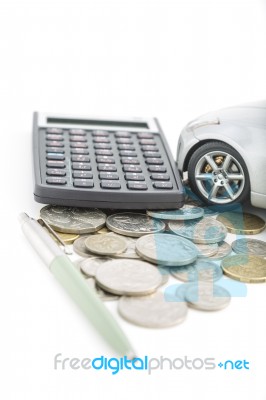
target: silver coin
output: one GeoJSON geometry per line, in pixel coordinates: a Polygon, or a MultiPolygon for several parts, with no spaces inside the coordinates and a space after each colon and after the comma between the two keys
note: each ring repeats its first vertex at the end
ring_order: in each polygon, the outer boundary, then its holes
{"type": "Polygon", "coordinates": [[[121,235],[136,237],[140,237],[147,234],[159,232],[164,231],[165,227],[164,222],[152,218],[144,214],[139,213],[135,213],[125,212],[111,215],[107,217],[106,223],[107,227],[112,231],[121,235]]]}
{"type": "Polygon", "coordinates": [[[121,297],[120,296],[109,293],[101,289],[96,283],[94,278],[87,278],[86,281],[89,286],[95,291],[102,301],[110,301],[117,300],[121,297]]]}
{"type": "MultiPolygon", "coordinates": [[[[127,243],[127,247],[126,251],[121,254],[117,254],[112,257],[116,258],[123,258],[138,259],[140,258],[136,252],[135,247],[137,238],[131,238],[133,237],[124,236],[123,238],[126,242],[127,243]]],[[[121,238],[121,235],[119,235],[113,232],[109,233],[110,236],[119,237],[121,238]]]]}
{"type": "Polygon", "coordinates": [[[180,284],[176,284],[166,287],[164,291],[164,297],[166,301],[173,302],[186,302],[185,298],[185,294],[188,286],[190,285],[194,285],[194,283],[184,283],[180,284]]]}
{"type": "Polygon", "coordinates": [[[84,234],[87,233],[94,232],[98,230],[105,225],[106,215],[102,211],[95,209],[90,209],[70,207],[51,206],[49,205],[41,209],[40,214],[41,218],[45,220],[53,229],[59,232],[68,233],[84,234]]]}
{"type": "Polygon", "coordinates": [[[173,303],[165,301],[164,296],[161,292],[157,292],[151,295],[139,297],[127,297],[125,296],[121,297],[118,303],[118,310],[121,316],[128,321],[139,326],[150,328],[165,328],[179,324],[184,321],[187,315],[187,307],[186,303],[173,303]]]}
{"type": "Polygon", "coordinates": [[[194,285],[190,285],[186,290],[185,294],[185,298],[189,306],[196,309],[200,310],[209,311],[217,311],[222,309],[229,305],[231,298],[230,293],[225,289],[217,285],[213,285],[212,283],[202,282],[198,282],[200,283],[194,285]]]}
{"type": "Polygon", "coordinates": [[[200,281],[211,282],[219,280],[223,276],[223,272],[220,266],[213,262],[206,260],[200,260],[200,259],[191,264],[184,267],[180,267],[170,268],[170,272],[175,278],[184,282],[191,282],[200,281]]]}
{"type": "Polygon", "coordinates": [[[82,236],[75,240],[73,244],[73,248],[74,252],[84,258],[93,257],[95,257],[95,254],[92,253],[86,248],[85,243],[86,239],[91,235],[85,235],[87,236],[82,236]]]}
{"type": "Polygon", "coordinates": [[[119,237],[110,236],[109,234],[103,234],[99,235],[92,235],[87,238],[85,242],[85,245],[88,250],[93,253],[100,255],[105,255],[109,256],[123,253],[127,248],[127,244],[125,240],[121,236],[119,237]]]}
{"type": "Polygon", "coordinates": [[[220,242],[224,240],[227,234],[227,230],[225,226],[221,223],[215,219],[211,217],[207,217],[197,222],[193,221],[173,221],[169,222],[169,227],[172,232],[187,239],[189,239],[198,244],[205,244],[216,243],[220,242]]]}
{"type": "Polygon", "coordinates": [[[227,256],[232,252],[232,248],[231,247],[227,242],[223,241],[223,242],[218,243],[218,248],[217,252],[213,256],[209,256],[208,259],[212,261],[217,261],[221,260],[227,256]]]}
{"type": "Polygon", "coordinates": [[[204,217],[214,217],[218,215],[219,213],[215,208],[211,207],[203,207],[204,213],[204,217]]]}
{"type": "Polygon", "coordinates": [[[199,253],[198,254],[198,258],[204,258],[209,257],[216,254],[218,250],[218,244],[216,243],[212,243],[210,244],[195,244],[195,245],[197,248],[199,253]]]}
{"type": "Polygon", "coordinates": [[[106,257],[92,257],[81,261],[79,264],[80,269],[82,273],[86,275],[88,277],[95,277],[97,271],[101,264],[111,260],[111,258],[106,257]]]}
{"type": "Polygon", "coordinates": [[[127,259],[123,260],[116,260],[108,261],[99,267],[96,273],[96,281],[99,286],[105,290],[112,293],[121,295],[138,296],[149,294],[155,291],[161,284],[162,280],[160,272],[150,264],[143,261],[127,259]]]}
{"type": "Polygon", "coordinates": [[[244,238],[243,239],[239,239],[233,242],[232,245],[232,249],[235,253],[240,254],[250,254],[259,256],[266,257],[266,242],[261,240],[244,238]]]}
{"type": "Polygon", "coordinates": [[[150,216],[157,219],[174,220],[192,220],[200,218],[204,215],[204,211],[203,208],[197,207],[195,207],[191,205],[185,205],[181,208],[176,210],[157,210],[159,211],[148,210],[147,213],[150,216]]]}
{"type": "Polygon", "coordinates": [[[140,257],[144,259],[153,263],[165,266],[177,266],[190,264],[196,260],[198,253],[196,246],[191,242],[187,240],[180,237],[177,237],[171,234],[162,234],[152,234],[144,236],[138,239],[136,243],[136,250],[140,257]]]}

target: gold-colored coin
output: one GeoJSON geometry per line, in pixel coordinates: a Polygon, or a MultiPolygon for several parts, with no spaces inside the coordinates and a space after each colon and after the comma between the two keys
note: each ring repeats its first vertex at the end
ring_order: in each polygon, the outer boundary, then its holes
{"type": "Polygon", "coordinates": [[[104,227],[102,228],[95,233],[100,234],[110,233],[111,231],[106,227],[104,227]]]}
{"type": "Polygon", "coordinates": [[[263,257],[246,254],[236,255],[227,257],[223,259],[221,265],[225,275],[235,280],[248,283],[259,283],[266,282],[266,261],[263,257]]]}
{"type": "Polygon", "coordinates": [[[217,216],[217,220],[224,224],[227,228],[228,232],[238,234],[253,235],[257,234],[261,232],[265,229],[265,221],[261,218],[256,215],[251,214],[247,213],[231,212],[226,212],[217,216]]]}
{"type": "MultiPolygon", "coordinates": [[[[65,233],[57,232],[56,233],[65,244],[71,244],[81,235],[75,234],[65,233]]],[[[54,237],[56,236],[51,235],[52,238],[56,241],[58,240],[54,237]]]]}

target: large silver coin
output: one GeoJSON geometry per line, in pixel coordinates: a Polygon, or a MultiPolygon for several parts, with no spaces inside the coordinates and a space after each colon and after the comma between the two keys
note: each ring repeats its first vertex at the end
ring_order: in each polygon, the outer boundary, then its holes
{"type": "Polygon", "coordinates": [[[137,240],[136,245],[136,250],[139,255],[144,259],[153,263],[165,266],[181,266],[189,264],[195,261],[198,255],[198,251],[195,245],[191,242],[185,239],[169,234],[151,234],[142,237],[137,240]]]}
{"type": "Polygon", "coordinates": [[[96,273],[96,281],[99,286],[105,290],[112,293],[121,295],[138,296],[149,294],[153,292],[161,285],[162,279],[160,272],[150,264],[143,261],[130,259],[124,260],[116,260],[108,261],[99,267],[96,273]]]}
{"type": "Polygon", "coordinates": [[[176,210],[169,210],[163,211],[165,210],[159,211],[161,210],[156,211],[148,210],[147,213],[150,216],[157,219],[174,220],[191,220],[200,218],[204,215],[204,211],[203,208],[191,206],[192,205],[185,205],[181,208],[176,210]]]}
{"type": "Polygon", "coordinates": [[[73,248],[74,252],[84,258],[93,257],[95,257],[95,254],[92,253],[86,248],[85,243],[86,239],[91,235],[85,235],[87,236],[82,236],[75,240],[73,244],[73,248]]]}
{"type": "Polygon", "coordinates": [[[114,232],[122,235],[136,237],[140,237],[147,234],[159,232],[164,231],[165,227],[164,222],[152,218],[144,214],[139,213],[135,213],[125,212],[111,215],[107,217],[106,223],[107,227],[114,232]]]}
{"type": "MultiPolygon", "coordinates": [[[[121,254],[117,254],[112,257],[118,258],[122,258],[139,259],[139,257],[135,250],[136,240],[138,239],[132,237],[124,236],[123,238],[126,242],[127,243],[127,247],[126,251],[121,254]]],[[[108,235],[115,237],[120,237],[121,239],[121,235],[119,235],[113,232],[112,232],[108,235]]]]}
{"type": "Polygon", "coordinates": [[[100,255],[106,255],[108,256],[120,254],[124,252],[127,248],[127,244],[125,240],[121,237],[117,237],[111,236],[108,234],[102,234],[100,235],[92,235],[87,238],[85,242],[85,245],[88,250],[93,253],[100,255]]]}
{"type": "Polygon", "coordinates": [[[157,292],[151,295],[139,297],[127,297],[125,296],[121,297],[118,303],[118,310],[121,316],[128,321],[139,326],[150,328],[163,328],[173,326],[179,324],[185,320],[187,313],[187,306],[185,302],[175,303],[165,301],[164,296],[161,292],[157,292]]]}
{"type": "Polygon", "coordinates": [[[229,305],[231,298],[230,293],[224,288],[217,285],[213,285],[212,283],[198,282],[198,284],[188,286],[185,293],[185,298],[188,303],[190,307],[200,310],[209,311],[217,311],[222,309],[229,305]]]}
{"type": "Polygon", "coordinates": [[[95,232],[105,225],[106,215],[102,211],[95,209],[90,209],[71,207],[52,206],[48,205],[41,209],[40,214],[41,218],[45,220],[53,229],[59,232],[68,233],[84,234],[86,233],[95,232]]]}
{"type": "Polygon", "coordinates": [[[217,243],[214,243],[210,244],[195,244],[197,248],[199,253],[198,254],[198,258],[204,258],[212,256],[216,254],[218,250],[218,245],[217,243]]]}
{"type": "Polygon", "coordinates": [[[232,249],[235,253],[240,254],[250,254],[259,256],[266,257],[266,242],[265,242],[261,240],[244,238],[243,239],[239,239],[233,242],[232,245],[232,249]]]}
{"type": "Polygon", "coordinates": [[[117,300],[121,297],[120,296],[109,293],[101,289],[96,283],[94,278],[87,278],[86,281],[89,286],[93,289],[100,298],[101,300],[106,301],[110,301],[117,300]]]}
{"type": "Polygon", "coordinates": [[[223,276],[223,272],[220,266],[213,262],[204,260],[198,260],[191,264],[185,267],[179,267],[171,268],[170,271],[175,278],[184,282],[191,282],[200,281],[211,282],[219,280],[223,276]]]}
{"type": "Polygon", "coordinates": [[[198,222],[192,221],[170,221],[169,226],[170,230],[175,234],[191,240],[196,243],[201,244],[217,243],[223,241],[227,234],[227,230],[224,225],[220,222],[211,217],[206,217],[208,218],[204,218],[198,222]]]}
{"type": "Polygon", "coordinates": [[[88,277],[95,277],[97,271],[101,264],[111,260],[111,258],[97,257],[92,257],[81,261],[79,264],[80,269],[82,273],[86,275],[88,277]]]}
{"type": "Polygon", "coordinates": [[[213,256],[209,256],[208,259],[212,261],[217,261],[221,260],[227,256],[232,252],[232,248],[231,247],[227,242],[223,241],[223,242],[218,243],[218,248],[217,252],[213,256]]]}

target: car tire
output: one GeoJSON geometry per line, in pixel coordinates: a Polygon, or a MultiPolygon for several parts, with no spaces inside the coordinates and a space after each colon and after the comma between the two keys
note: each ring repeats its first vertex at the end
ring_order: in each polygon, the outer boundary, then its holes
{"type": "Polygon", "coordinates": [[[250,197],[250,183],[249,174],[245,162],[239,153],[232,147],[222,142],[212,141],[202,145],[191,156],[188,166],[188,178],[191,189],[205,204],[221,206],[228,208],[232,205],[246,202],[250,197]]]}

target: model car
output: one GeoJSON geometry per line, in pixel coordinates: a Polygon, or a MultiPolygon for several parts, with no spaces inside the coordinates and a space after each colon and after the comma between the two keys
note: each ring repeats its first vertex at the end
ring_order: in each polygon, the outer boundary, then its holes
{"type": "Polygon", "coordinates": [[[187,124],[181,133],[178,144],[177,153],[177,165],[182,176],[187,172],[190,188],[204,202],[211,205],[229,205],[233,203],[243,203],[249,200],[254,207],[266,208],[266,100],[253,103],[227,108],[201,116],[187,124]]]}

